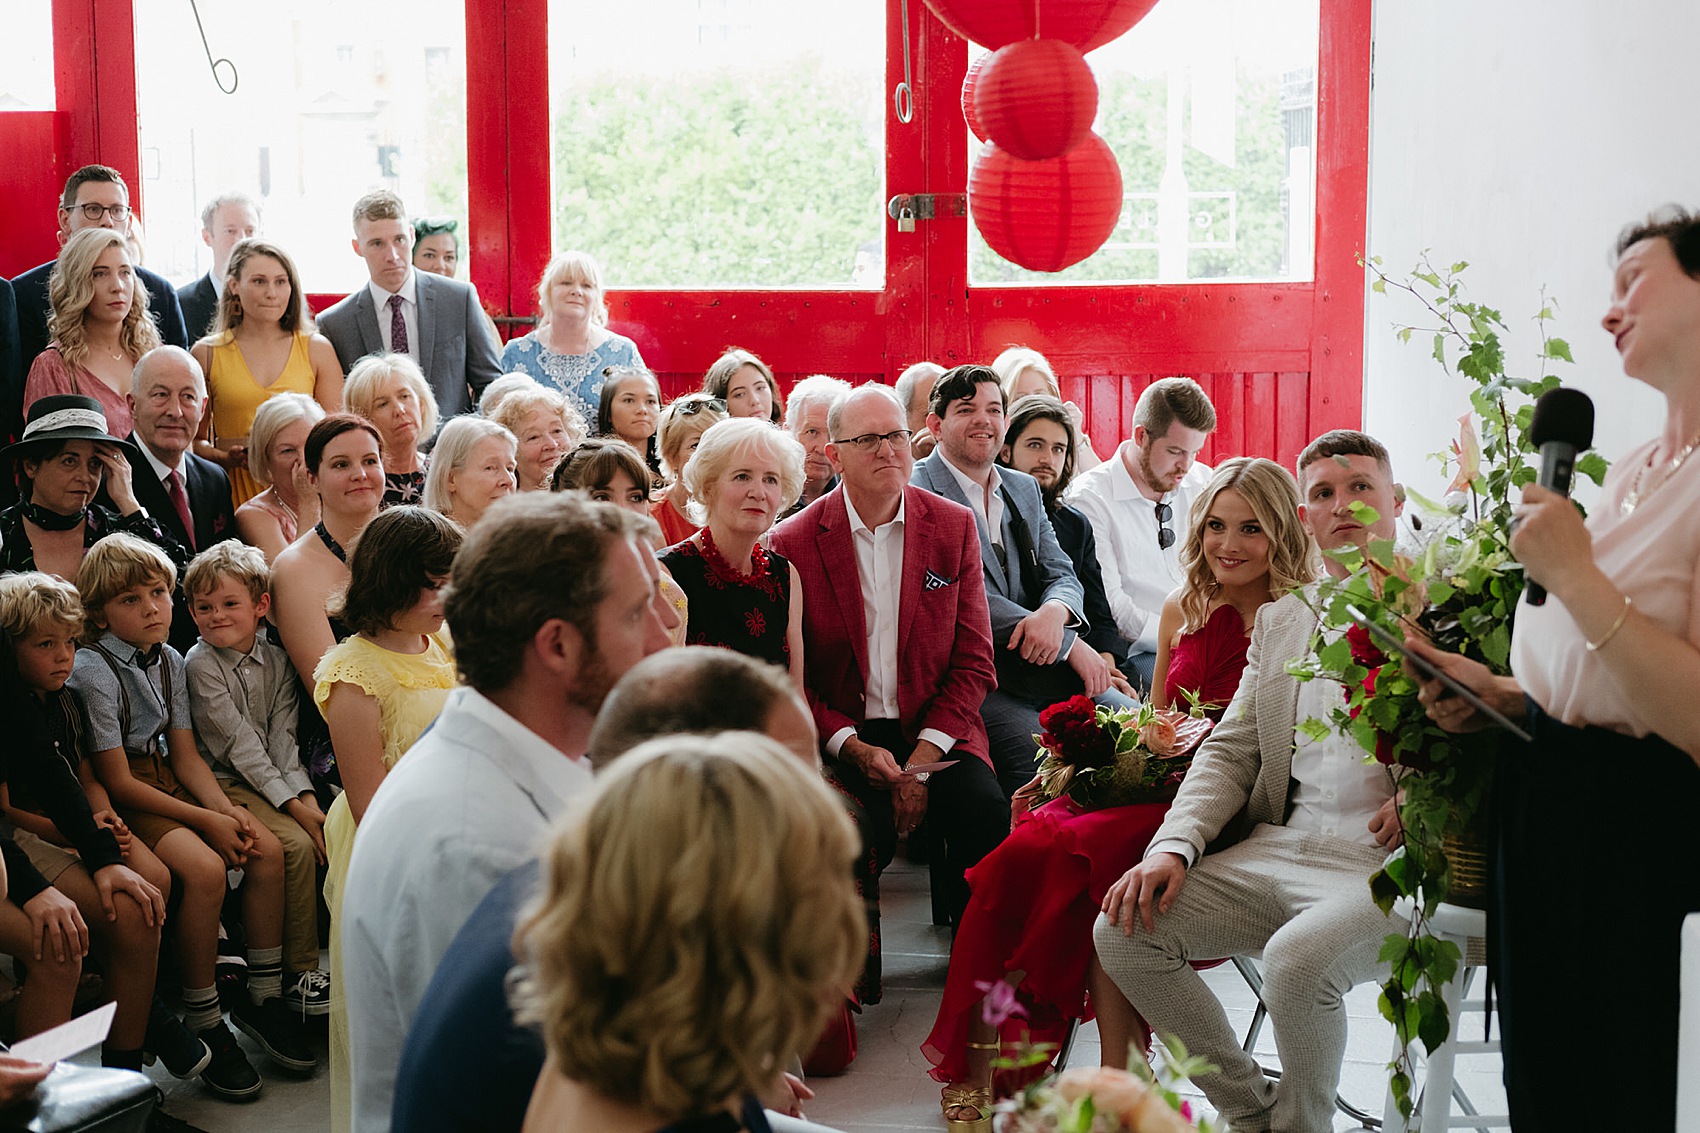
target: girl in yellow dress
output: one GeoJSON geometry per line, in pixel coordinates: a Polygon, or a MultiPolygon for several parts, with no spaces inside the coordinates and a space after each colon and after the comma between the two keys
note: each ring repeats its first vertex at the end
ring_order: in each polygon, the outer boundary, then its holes
{"type": "Polygon", "coordinates": [[[256,238],[240,241],[232,251],[217,315],[211,333],[196,343],[192,351],[204,374],[211,405],[203,417],[195,452],[225,468],[231,478],[233,505],[239,507],[264,488],[249,473],[247,459],[248,437],[257,408],[276,393],[290,392],[310,395],[329,413],[342,408],[342,370],[330,341],[314,332],[294,263],[279,246],[256,238]]]}
{"type": "MultiPolygon", "coordinates": [[[[328,724],[343,788],[327,813],[325,831],[328,865],[324,894],[331,916],[331,963],[333,973],[341,973],[340,907],[357,825],[389,769],[399,761],[437,715],[456,681],[452,651],[443,622],[442,588],[462,539],[460,528],[441,515],[419,507],[401,506],[379,514],[365,529],[349,556],[350,580],[335,615],[356,632],[325,653],[314,674],[314,699],[328,724]]],[[[347,1008],[340,984],[333,984],[331,998],[332,1129],[348,1130],[351,1113],[347,1008]]]]}

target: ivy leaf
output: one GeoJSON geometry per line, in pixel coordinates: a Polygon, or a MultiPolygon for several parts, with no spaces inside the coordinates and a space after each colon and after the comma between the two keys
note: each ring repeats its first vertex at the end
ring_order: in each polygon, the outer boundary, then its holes
{"type": "Polygon", "coordinates": [[[1587,477],[1596,485],[1602,484],[1607,470],[1607,462],[1599,453],[1590,451],[1576,461],[1575,470],[1579,473],[1587,477]]]}
{"type": "Polygon", "coordinates": [[[1450,1031],[1450,1020],[1446,1005],[1440,996],[1432,991],[1423,991],[1413,1003],[1418,1021],[1416,1031],[1428,1052],[1432,1055],[1445,1041],[1450,1031]]]}
{"type": "Polygon", "coordinates": [[[1310,717],[1298,724],[1297,729],[1301,735],[1305,736],[1314,742],[1321,742],[1325,740],[1332,734],[1332,730],[1327,723],[1315,717],[1310,717]]]}
{"type": "Polygon", "coordinates": [[[1385,280],[1378,277],[1372,282],[1371,287],[1372,291],[1379,294],[1385,294],[1386,290],[1385,280]]]}
{"type": "Polygon", "coordinates": [[[1574,363],[1569,345],[1565,339],[1555,337],[1547,340],[1546,347],[1544,354],[1545,358],[1562,360],[1566,362],[1574,363]]]}

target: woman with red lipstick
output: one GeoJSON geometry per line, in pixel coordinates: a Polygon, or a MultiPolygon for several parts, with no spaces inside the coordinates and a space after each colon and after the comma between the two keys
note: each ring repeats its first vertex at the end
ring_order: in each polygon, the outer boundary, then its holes
{"type": "Polygon", "coordinates": [[[687,643],[726,647],[788,669],[801,693],[803,680],[802,597],[800,583],[787,560],[759,545],[776,520],[802,491],[804,453],[799,443],[761,418],[730,418],[708,428],[682,474],[691,497],[707,511],[706,527],[660,554],[661,563],[687,597],[692,616],[687,628],[687,643]]]}
{"type": "Polygon", "coordinates": [[[49,345],[32,363],[24,390],[25,410],[43,396],[76,394],[96,398],[113,434],[127,437],[134,428],[128,401],[134,367],[143,355],[162,343],[148,310],[148,289],[139,286],[123,233],[113,229],[91,228],[76,232],[66,240],[49,278],[49,345]]]}
{"type": "MultiPolygon", "coordinates": [[[[1000,1045],[999,1027],[984,1020],[980,1004],[992,986],[1003,981],[1026,1014],[1006,1024],[1012,1042],[1028,1031],[1033,1042],[1059,1042],[1071,1019],[1098,1018],[1103,1065],[1122,1067],[1133,1043],[1143,1048],[1150,1037],[1142,1020],[1099,966],[1093,953],[1092,928],[1105,895],[1126,870],[1138,862],[1169,808],[1167,803],[1150,803],[1085,812],[1064,796],[1022,816],[1008,838],[967,874],[972,894],[958,931],[939,1015],[922,1049],[944,1089],[943,1112],[953,1133],[988,1131],[993,1094],[991,1057],[1000,1045]]],[[[1181,556],[1184,581],[1162,610],[1153,704],[1184,709],[1195,698],[1212,718],[1220,720],[1240,682],[1254,617],[1261,606],[1311,579],[1314,567],[1310,540],[1298,519],[1299,495],[1292,474],[1269,460],[1237,457],[1219,466],[1193,507],[1181,556]]]]}

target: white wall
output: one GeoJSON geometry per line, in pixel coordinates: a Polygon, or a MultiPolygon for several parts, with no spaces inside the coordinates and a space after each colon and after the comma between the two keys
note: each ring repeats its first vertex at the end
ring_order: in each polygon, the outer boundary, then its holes
{"type": "MultiPolygon", "coordinates": [[[[1636,0],[1616,6],[1581,0],[1378,0],[1375,15],[1368,247],[1391,270],[1407,270],[1426,247],[1436,262],[1470,261],[1464,276],[1471,298],[1500,309],[1512,331],[1506,356],[1513,373],[1536,376],[1534,316],[1543,283],[1559,305],[1551,333],[1570,341],[1577,365],[1557,368],[1597,402],[1596,447],[1613,459],[1658,430],[1664,402],[1622,374],[1612,342],[1599,326],[1609,295],[1613,241],[1622,225],[1671,200],[1700,208],[1700,158],[1692,93],[1694,44],[1700,41],[1700,5],[1693,0],[1636,0]]],[[[1370,293],[1366,317],[1365,427],[1388,443],[1402,479],[1428,493],[1444,485],[1427,454],[1445,447],[1467,405],[1468,383],[1446,377],[1432,359],[1426,335],[1401,346],[1390,326],[1421,314],[1412,301],[1370,293]]]]}

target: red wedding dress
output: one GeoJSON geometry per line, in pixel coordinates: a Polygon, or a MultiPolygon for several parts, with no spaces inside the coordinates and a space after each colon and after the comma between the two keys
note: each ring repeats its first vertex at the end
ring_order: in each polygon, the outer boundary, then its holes
{"type": "MultiPolygon", "coordinates": [[[[1008,838],[966,874],[972,893],[956,935],[939,1015],[921,1051],[934,1066],[930,1076],[945,1083],[967,1081],[966,1048],[970,1021],[990,985],[1014,970],[1026,973],[1016,992],[1027,1018],[1011,1017],[1000,1027],[1006,1050],[1024,1041],[1059,1043],[1072,1019],[1092,1019],[1086,974],[1093,951],[1092,929],[1107,889],[1141,858],[1169,809],[1169,803],[1147,803],[1085,812],[1064,796],[1023,815],[1008,838]]],[[[1213,611],[1202,628],[1181,638],[1172,651],[1166,687],[1171,706],[1186,708],[1185,690],[1193,691],[1218,721],[1239,685],[1249,644],[1239,613],[1229,604],[1213,611]]]]}

